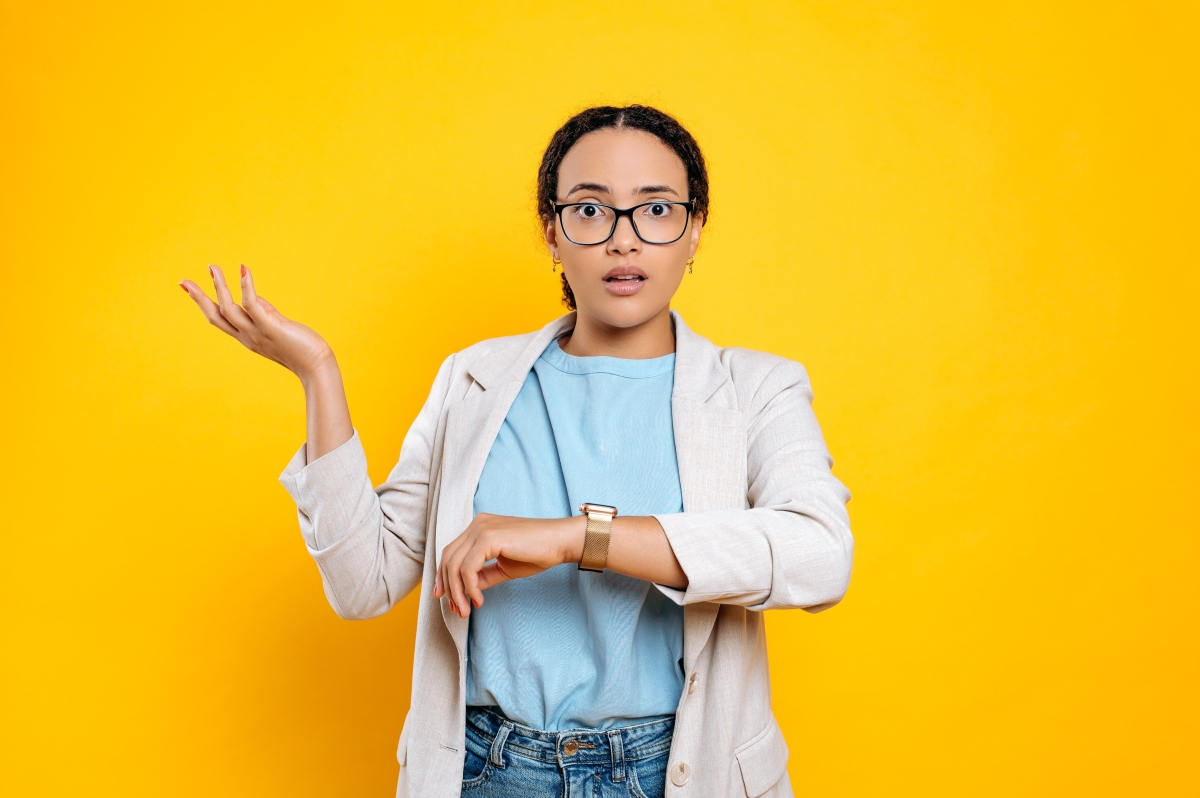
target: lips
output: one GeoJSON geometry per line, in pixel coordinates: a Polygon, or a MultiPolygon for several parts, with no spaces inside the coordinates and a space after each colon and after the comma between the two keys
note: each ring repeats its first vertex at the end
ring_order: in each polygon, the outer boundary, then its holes
{"type": "Polygon", "coordinates": [[[614,267],[606,272],[603,277],[606,282],[613,281],[632,281],[635,279],[642,281],[646,281],[647,277],[644,271],[637,267],[632,265],[622,265],[614,267]]]}
{"type": "Polygon", "coordinates": [[[633,266],[618,266],[608,271],[602,278],[609,293],[616,296],[630,296],[637,293],[648,279],[646,274],[640,269],[633,266]]]}

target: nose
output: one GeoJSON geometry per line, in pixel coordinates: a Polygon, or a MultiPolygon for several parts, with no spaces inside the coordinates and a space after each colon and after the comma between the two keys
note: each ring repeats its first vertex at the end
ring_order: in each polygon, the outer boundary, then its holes
{"type": "Polygon", "coordinates": [[[640,241],[633,227],[632,220],[625,215],[618,219],[614,231],[607,244],[607,251],[612,254],[627,254],[640,249],[640,241]]]}

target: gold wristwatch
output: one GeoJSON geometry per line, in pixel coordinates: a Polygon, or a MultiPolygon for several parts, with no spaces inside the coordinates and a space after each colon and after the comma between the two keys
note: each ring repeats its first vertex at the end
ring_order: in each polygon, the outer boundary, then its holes
{"type": "Polygon", "coordinates": [[[580,504],[580,511],[587,516],[583,554],[578,566],[580,570],[594,572],[603,572],[607,563],[612,522],[618,513],[617,508],[610,506],[586,503],[580,504]]]}

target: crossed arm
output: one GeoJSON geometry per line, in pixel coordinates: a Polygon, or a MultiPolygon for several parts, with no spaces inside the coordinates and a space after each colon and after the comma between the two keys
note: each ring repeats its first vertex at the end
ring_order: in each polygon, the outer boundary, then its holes
{"type": "MultiPolygon", "coordinates": [[[[484,602],[483,591],[495,584],[512,579],[530,576],[557,565],[580,562],[583,553],[586,519],[583,515],[559,519],[527,519],[482,513],[477,515],[465,531],[445,548],[434,589],[434,597],[448,594],[451,608],[465,618],[471,606],[480,607],[484,602]]],[[[612,526],[607,569],[633,577],[680,589],[686,588],[688,581],[658,520],[651,516],[614,518],[612,526]]]]}

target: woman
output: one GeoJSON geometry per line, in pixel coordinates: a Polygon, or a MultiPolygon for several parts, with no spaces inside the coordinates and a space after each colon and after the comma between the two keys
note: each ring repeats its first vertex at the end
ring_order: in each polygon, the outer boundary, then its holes
{"type": "Polygon", "coordinates": [[[348,619],[378,616],[421,584],[412,702],[397,751],[401,767],[398,796],[459,795],[790,796],[785,742],[771,712],[762,609],[801,607],[815,612],[841,600],[848,583],[853,545],[845,507],[849,493],[830,473],[831,461],[811,408],[810,382],[800,364],[756,351],[719,348],[688,329],[669,302],[692,263],[708,210],[708,175],[697,143],[675,119],[650,107],[592,108],[571,118],[552,138],[539,170],[538,207],[554,268],[561,264],[564,301],[573,312],[530,334],[484,341],[447,358],[385,484],[373,489],[333,353],[321,337],[257,297],[250,272],[241,269],[242,304],[235,304],[220,268],[210,267],[217,303],[189,280],[181,283],[212,324],[297,374],[306,390],[308,439],[280,478],[298,505],[301,529],[335,612],[348,619]]]}

